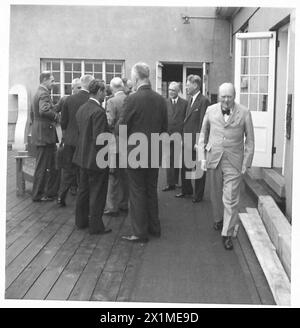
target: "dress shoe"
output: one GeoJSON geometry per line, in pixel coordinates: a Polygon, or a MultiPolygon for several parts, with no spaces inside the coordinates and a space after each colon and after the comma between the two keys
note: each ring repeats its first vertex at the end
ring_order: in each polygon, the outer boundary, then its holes
{"type": "Polygon", "coordinates": [[[106,230],[96,231],[90,231],[89,234],[92,235],[100,235],[107,234],[112,232],[112,229],[104,229],[106,230]]]}
{"type": "Polygon", "coordinates": [[[60,207],[65,207],[66,205],[65,200],[59,197],[58,196],[57,203],[60,207]]]}
{"type": "Polygon", "coordinates": [[[223,220],[220,221],[216,222],[215,222],[213,226],[214,230],[218,231],[221,230],[222,230],[223,226],[223,220]]]}
{"type": "Polygon", "coordinates": [[[192,202],[194,203],[198,203],[202,201],[202,199],[199,199],[193,198],[192,202]]]}
{"type": "Polygon", "coordinates": [[[114,217],[116,217],[120,214],[118,213],[120,212],[116,211],[105,210],[103,214],[109,216],[114,217]]]}
{"type": "Polygon", "coordinates": [[[129,210],[128,208],[119,208],[119,211],[127,213],[129,210]]]}
{"type": "Polygon", "coordinates": [[[231,236],[224,236],[222,237],[223,241],[223,244],[225,249],[228,250],[232,250],[233,248],[232,240],[231,236]]]}
{"type": "Polygon", "coordinates": [[[49,201],[53,201],[54,199],[54,197],[45,196],[43,197],[38,201],[44,202],[49,201]]]}
{"type": "Polygon", "coordinates": [[[165,192],[166,191],[176,190],[174,189],[176,188],[175,185],[167,185],[166,187],[161,190],[165,192]]]}
{"type": "Polygon", "coordinates": [[[174,196],[177,198],[185,198],[186,194],[182,193],[179,193],[174,196]]]}
{"type": "Polygon", "coordinates": [[[122,240],[123,239],[127,241],[137,243],[146,243],[150,240],[146,237],[139,237],[134,235],[130,235],[128,236],[122,236],[122,240]]]}

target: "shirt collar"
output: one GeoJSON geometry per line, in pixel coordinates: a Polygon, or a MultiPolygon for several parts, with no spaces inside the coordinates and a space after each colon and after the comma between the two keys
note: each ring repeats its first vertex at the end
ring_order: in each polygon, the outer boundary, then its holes
{"type": "Polygon", "coordinates": [[[143,86],[150,86],[150,84],[146,82],[141,84],[137,87],[136,91],[137,90],[139,89],[143,86]]]}
{"type": "Polygon", "coordinates": [[[118,91],[113,95],[115,96],[121,93],[125,93],[121,90],[119,91],[118,91]]]}
{"type": "Polygon", "coordinates": [[[96,99],[92,97],[88,98],[94,101],[100,106],[100,102],[96,99]]]}
{"type": "Polygon", "coordinates": [[[200,89],[196,94],[192,96],[193,100],[192,99],[193,103],[197,97],[200,93],[200,89]]]}
{"type": "Polygon", "coordinates": [[[41,84],[40,83],[40,87],[41,87],[47,91],[48,93],[49,91],[49,89],[45,86],[41,84]]]}
{"type": "Polygon", "coordinates": [[[87,92],[89,93],[90,92],[86,89],[82,88],[79,90],[87,92]]]}
{"type": "Polygon", "coordinates": [[[178,96],[175,98],[171,99],[171,100],[173,104],[175,100],[175,104],[177,104],[179,96],[178,98],[178,96]]]}

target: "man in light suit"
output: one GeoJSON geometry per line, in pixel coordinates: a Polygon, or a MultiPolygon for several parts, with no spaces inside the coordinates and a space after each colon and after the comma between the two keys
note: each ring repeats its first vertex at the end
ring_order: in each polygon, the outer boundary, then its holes
{"type": "Polygon", "coordinates": [[[33,143],[36,147],[36,165],[33,179],[32,198],[33,201],[49,201],[53,200],[57,193],[58,177],[55,168],[55,160],[56,144],[58,140],[56,129],[56,124],[59,118],[59,114],[55,112],[55,107],[51,99],[50,92],[55,83],[53,75],[50,72],[46,71],[40,74],[40,85],[34,97],[33,104],[33,116],[32,137],[33,143]]]}
{"type": "MultiPolygon", "coordinates": [[[[176,132],[182,134],[183,127],[183,123],[185,118],[188,102],[180,97],[178,95],[180,91],[180,86],[178,82],[171,82],[169,85],[169,99],[167,99],[168,121],[168,132],[170,135],[176,132]]],[[[170,146],[170,168],[167,168],[167,186],[161,190],[164,191],[174,190],[178,183],[179,173],[179,167],[175,168],[174,157],[174,141],[171,141],[170,146]]]]}
{"type": "Polygon", "coordinates": [[[63,170],[62,179],[58,196],[57,202],[59,206],[64,206],[67,204],[65,202],[68,191],[70,187],[76,185],[79,178],[79,170],[72,162],[73,156],[77,145],[78,135],[78,128],[76,120],[76,114],[80,106],[87,102],[89,98],[89,94],[88,89],[89,83],[95,78],[91,75],[83,75],[80,80],[81,84],[81,89],[76,93],[70,96],[68,96],[64,103],[61,114],[61,127],[63,132],[64,154],[64,166],[63,170]]]}
{"type": "MultiPolygon", "coordinates": [[[[129,195],[127,174],[125,168],[119,168],[118,166],[119,160],[118,137],[115,133],[116,141],[116,148],[111,151],[116,154],[116,168],[110,169],[109,182],[106,205],[106,209],[104,212],[105,215],[113,216],[117,216],[119,214],[119,210],[124,211],[128,211],[128,203],[129,195]]],[[[113,95],[113,97],[108,99],[106,109],[106,113],[109,127],[113,133],[122,111],[125,98],[127,97],[124,91],[124,85],[121,78],[116,77],[111,80],[110,85],[113,95]]]]}
{"type": "Polygon", "coordinates": [[[103,222],[102,217],[105,205],[107,192],[109,168],[99,168],[96,161],[97,152],[103,147],[96,145],[97,137],[102,133],[109,132],[105,111],[100,105],[105,96],[105,84],[94,78],[89,84],[88,89],[90,95],[89,100],[80,107],[76,113],[76,117],[79,134],[76,149],[74,155],[73,162],[80,167],[80,177],[79,188],[76,202],[75,219],[76,226],[80,229],[89,228],[89,234],[105,234],[111,232],[111,229],[106,229],[103,222]]]}
{"type": "Polygon", "coordinates": [[[251,166],[254,153],[254,136],[251,112],[245,107],[235,102],[235,87],[230,83],[224,83],[219,88],[219,98],[220,102],[209,107],[205,115],[197,147],[198,149],[200,158],[202,158],[201,165],[203,170],[209,169],[211,197],[211,201],[213,205],[214,225],[215,230],[222,230],[222,238],[225,249],[229,250],[233,249],[233,246],[231,237],[238,219],[238,208],[240,193],[241,178],[247,168],[251,166]]]}
{"type": "Polygon", "coordinates": [[[191,160],[196,161],[196,153],[194,146],[197,142],[197,136],[200,132],[203,120],[206,110],[210,103],[207,97],[201,94],[202,80],[198,75],[190,75],[187,79],[186,90],[187,88],[187,94],[191,96],[189,101],[183,126],[183,138],[182,161],[181,177],[182,183],[182,189],[181,193],[177,194],[176,197],[183,198],[187,195],[193,195],[193,204],[202,201],[204,192],[205,182],[205,172],[201,178],[195,178],[195,187],[193,192],[192,180],[186,177],[186,173],[192,170],[192,169],[186,166],[191,160]],[[191,143],[185,138],[185,134],[191,136],[191,143]],[[186,155],[189,155],[190,159],[186,155]]]}
{"type": "MultiPolygon", "coordinates": [[[[168,124],[167,109],[165,98],[152,90],[149,79],[150,71],[149,66],[144,63],[136,63],[132,69],[132,80],[135,87],[136,91],[127,97],[124,104],[124,108],[119,121],[119,125],[127,125],[128,140],[133,135],[138,133],[144,135],[148,142],[148,153],[146,167],[135,167],[135,163],[130,163],[127,171],[129,183],[130,213],[133,232],[133,235],[123,236],[124,239],[131,242],[147,242],[149,235],[160,237],[161,231],[158,209],[157,185],[159,168],[157,167],[152,168],[151,163],[152,155],[158,155],[160,149],[153,149],[151,143],[151,138],[152,134],[160,134],[167,131],[168,124]]],[[[130,152],[136,148],[136,145],[128,144],[128,158],[130,158],[130,152]]]]}

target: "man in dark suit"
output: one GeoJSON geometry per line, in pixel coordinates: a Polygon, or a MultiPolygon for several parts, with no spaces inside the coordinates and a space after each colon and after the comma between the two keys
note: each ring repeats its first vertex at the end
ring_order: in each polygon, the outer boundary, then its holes
{"type": "MultiPolygon", "coordinates": [[[[178,82],[171,82],[169,86],[169,99],[167,100],[168,120],[168,132],[170,135],[176,132],[182,134],[183,127],[183,123],[185,118],[187,106],[188,102],[180,97],[178,95],[180,91],[180,86],[178,82]]],[[[170,168],[167,168],[167,185],[162,191],[174,190],[178,183],[179,171],[178,165],[175,169],[174,156],[174,142],[175,141],[171,140],[170,145],[170,168]]]]}
{"type": "MultiPolygon", "coordinates": [[[[128,165],[128,169],[130,208],[130,212],[133,234],[129,236],[123,236],[124,239],[133,242],[148,242],[148,234],[159,237],[161,233],[160,223],[158,213],[157,183],[159,167],[151,168],[151,155],[157,156],[160,149],[151,149],[151,136],[155,133],[159,134],[163,132],[167,132],[168,122],[166,102],[163,97],[152,90],[149,79],[150,71],[149,66],[144,63],[136,63],[132,69],[132,80],[137,91],[127,97],[124,104],[124,110],[121,115],[119,126],[123,125],[127,125],[127,132],[129,137],[138,132],[145,137],[148,142],[148,163],[145,163],[145,168],[138,165],[135,169],[135,163],[129,161],[128,165]]],[[[130,159],[130,153],[137,145],[128,145],[128,159],[130,159]]]]}
{"type": "Polygon", "coordinates": [[[40,85],[34,97],[33,104],[33,115],[32,140],[36,147],[36,165],[34,174],[32,194],[32,201],[46,201],[53,200],[57,192],[57,177],[55,167],[55,160],[56,144],[58,141],[56,129],[56,124],[58,121],[58,113],[55,112],[55,107],[52,102],[50,95],[50,92],[54,85],[54,76],[49,72],[42,72],[40,76],[40,85]]]}
{"type": "Polygon", "coordinates": [[[79,174],[78,169],[72,162],[73,157],[77,143],[78,135],[78,129],[76,119],[76,114],[80,106],[87,102],[89,98],[88,85],[95,78],[91,75],[85,75],[80,78],[81,84],[81,89],[77,93],[70,96],[65,100],[61,114],[61,127],[63,132],[63,136],[64,150],[63,149],[64,166],[62,174],[62,179],[58,195],[57,203],[61,206],[66,206],[65,200],[70,187],[75,185],[78,179],[79,174]]]}
{"type": "Polygon", "coordinates": [[[80,167],[80,178],[79,187],[76,204],[75,221],[76,225],[79,229],[83,229],[89,227],[89,234],[103,234],[111,232],[111,229],[105,229],[102,217],[105,205],[107,192],[109,168],[99,168],[96,162],[97,153],[102,147],[96,145],[97,136],[103,133],[109,132],[105,110],[100,105],[105,96],[105,85],[100,80],[94,79],[89,83],[88,90],[90,94],[89,100],[79,108],[76,117],[79,132],[78,139],[73,161],[76,165],[80,167]]]}
{"type": "Polygon", "coordinates": [[[197,136],[200,132],[204,116],[207,108],[210,104],[208,98],[201,94],[201,86],[202,82],[200,77],[197,75],[190,75],[187,79],[186,89],[189,96],[191,96],[189,100],[183,127],[183,134],[182,165],[181,173],[182,187],[182,192],[175,196],[179,198],[183,198],[187,195],[193,195],[193,204],[202,201],[204,192],[205,182],[205,171],[201,178],[195,178],[195,188],[194,193],[191,180],[185,176],[187,172],[191,171],[191,161],[196,161],[196,151],[194,147],[198,140],[196,140],[197,136]],[[190,134],[191,140],[187,140],[190,138],[186,138],[185,134],[190,134]]]}

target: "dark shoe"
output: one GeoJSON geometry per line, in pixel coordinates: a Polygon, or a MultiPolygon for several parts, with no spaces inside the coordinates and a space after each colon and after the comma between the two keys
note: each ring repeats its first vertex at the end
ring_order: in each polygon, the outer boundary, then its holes
{"type": "Polygon", "coordinates": [[[70,188],[70,192],[72,196],[76,196],[77,194],[77,187],[73,186],[71,187],[70,188]]]}
{"type": "Polygon", "coordinates": [[[114,212],[109,210],[105,210],[103,214],[108,216],[115,217],[119,215],[119,212],[118,211],[114,212]]]}
{"type": "Polygon", "coordinates": [[[177,198],[185,198],[186,195],[183,193],[179,193],[174,196],[177,198]]]}
{"type": "Polygon", "coordinates": [[[54,201],[54,197],[45,196],[40,199],[41,202],[50,201],[54,201]]]}
{"type": "Polygon", "coordinates": [[[192,202],[194,203],[198,203],[202,201],[202,199],[199,199],[193,198],[192,202]]]}
{"type": "Polygon", "coordinates": [[[146,243],[150,240],[149,239],[145,237],[143,238],[141,238],[137,236],[133,235],[128,235],[130,236],[122,236],[122,240],[123,239],[130,242],[141,243],[146,243]]]}
{"type": "Polygon", "coordinates": [[[228,250],[232,250],[233,248],[233,246],[231,236],[224,236],[222,237],[223,241],[223,244],[225,249],[228,250]]]}
{"type": "Polygon", "coordinates": [[[175,185],[167,185],[166,187],[161,190],[165,192],[166,191],[176,190],[174,189],[176,188],[175,185]]]}
{"type": "Polygon", "coordinates": [[[123,212],[128,212],[130,210],[128,208],[124,209],[123,208],[119,208],[120,211],[123,212]]]}
{"type": "Polygon", "coordinates": [[[112,229],[104,229],[106,230],[96,231],[90,231],[89,234],[92,235],[100,235],[107,234],[112,232],[112,229]]]}
{"type": "Polygon", "coordinates": [[[221,230],[222,230],[223,226],[223,220],[220,221],[216,222],[215,222],[213,226],[214,230],[218,231],[221,230]]]}
{"type": "Polygon", "coordinates": [[[57,204],[61,207],[65,207],[66,205],[65,200],[59,197],[57,200],[57,204]]]}

